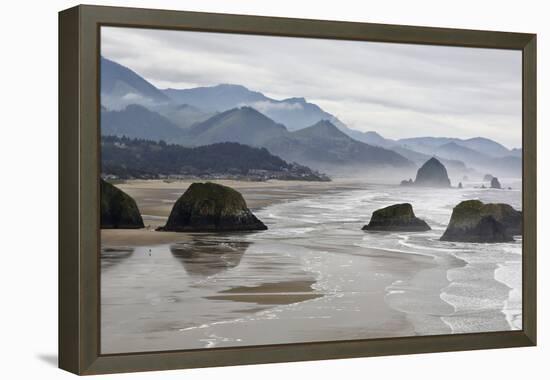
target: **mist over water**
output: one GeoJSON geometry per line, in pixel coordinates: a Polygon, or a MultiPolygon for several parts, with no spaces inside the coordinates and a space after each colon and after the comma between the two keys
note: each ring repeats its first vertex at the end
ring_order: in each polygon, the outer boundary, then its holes
{"type": "Polygon", "coordinates": [[[520,182],[503,179],[503,184],[517,190],[477,189],[477,184],[464,182],[465,189],[439,189],[363,184],[351,191],[336,191],[269,206],[254,212],[270,228],[267,232],[255,233],[217,234],[193,234],[191,238],[176,244],[138,248],[117,258],[103,247],[102,264],[102,352],[160,350],[401,336],[496,331],[521,329],[521,236],[511,243],[485,244],[441,242],[439,238],[445,229],[454,206],[465,199],[479,199],[485,202],[504,202],[521,211],[520,182]],[[417,217],[424,219],[432,227],[431,231],[416,233],[365,232],[361,230],[375,209],[403,202],[411,203],[417,217]],[[263,296],[226,292],[244,286],[262,288],[263,296]],[[264,284],[302,284],[300,290],[289,290],[284,287],[264,284]],[[275,300],[291,294],[296,302],[279,302],[275,300]],[[307,293],[315,295],[301,299],[307,293]]]}

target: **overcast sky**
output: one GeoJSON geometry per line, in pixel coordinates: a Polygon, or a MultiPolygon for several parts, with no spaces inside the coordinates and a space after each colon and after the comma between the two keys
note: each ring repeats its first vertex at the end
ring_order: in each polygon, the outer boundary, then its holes
{"type": "Polygon", "coordinates": [[[160,88],[187,88],[225,83],[238,84],[276,99],[303,97],[337,117],[351,128],[366,131],[373,130],[388,138],[398,138],[422,136],[445,136],[465,138],[480,136],[491,138],[511,148],[521,146],[521,51],[380,43],[227,34],[103,27],[101,43],[102,55],[130,68],[160,88]]]}

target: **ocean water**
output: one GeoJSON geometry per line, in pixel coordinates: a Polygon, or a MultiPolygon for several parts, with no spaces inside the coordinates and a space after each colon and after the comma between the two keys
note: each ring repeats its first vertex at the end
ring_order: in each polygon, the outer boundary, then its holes
{"type": "MultiPolygon", "coordinates": [[[[103,246],[101,290],[102,348],[103,353],[233,346],[384,337],[515,330],[522,328],[521,271],[521,236],[511,243],[486,244],[439,242],[453,209],[462,200],[479,199],[485,202],[506,202],[521,211],[521,191],[480,189],[473,183],[466,183],[465,189],[428,189],[366,184],[355,190],[330,192],[324,195],[275,204],[254,212],[270,228],[266,232],[225,234],[192,234],[190,238],[175,244],[117,250],[103,246]],[[416,233],[365,232],[361,230],[375,209],[402,202],[411,203],[417,216],[423,219],[432,227],[431,231],[416,233]],[[290,303],[273,301],[273,297],[306,294],[302,286],[297,292],[285,286],[265,291],[261,284],[311,284],[312,292],[318,297],[290,303]],[[260,289],[253,297],[224,298],[229,290],[245,286],[260,289]]],[[[519,182],[506,179],[505,184],[519,189],[519,182]]]]}

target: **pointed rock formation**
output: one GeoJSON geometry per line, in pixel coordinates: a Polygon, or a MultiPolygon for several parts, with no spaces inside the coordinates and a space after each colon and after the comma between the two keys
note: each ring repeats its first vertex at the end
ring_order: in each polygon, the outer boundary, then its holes
{"type": "Polygon", "coordinates": [[[502,188],[500,182],[499,182],[497,177],[493,177],[491,180],[491,182],[490,187],[494,189],[500,189],[502,188]]]}
{"type": "Polygon", "coordinates": [[[191,232],[264,230],[268,229],[247,207],[245,200],[239,192],[229,187],[213,183],[193,183],[174,205],[167,222],[165,226],[158,229],[166,231],[191,232]]]}
{"type": "Polygon", "coordinates": [[[134,199],[124,192],[111,184],[100,178],[100,207],[101,211],[100,220],[100,228],[105,229],[130,229],[143,228],[144,226],[142,218],[136,203],[134,199]]]}
{"type": "Polygon", "coordinates": [[[450,222],[441,240],[446,241],[471,242],[489,243],[513,241],[513,235],[521,234],[522,224],[522,214],[507,204],[485,204],[477,200],[468,200],[458,204],[453,210],[450,222]]]}
{"type": "Polygon", "coordinates": [[[421,219],[417,218],[414,213],[411,204],[407,203],[402,204],[397,204],[380,209],[373,212],[370,222],[361,229],[371,231],[390,231],[413,232],[426,231],[431,229],[427,223],[421,219]]]}
{"type": "Polygon", "coordinates": [[[425,163],[422,166],[418,171],[415,181],[415,185],[419,186],[436,187],[450,187],[450,182],[447,171],[444,165],[438,160],[434,156],[425,163]]]}

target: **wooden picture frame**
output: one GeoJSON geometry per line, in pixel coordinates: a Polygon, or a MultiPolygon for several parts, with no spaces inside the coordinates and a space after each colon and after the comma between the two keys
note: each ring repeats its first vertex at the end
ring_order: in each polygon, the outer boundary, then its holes
{"type": "Polygon", "coordinates": [[[159,10],[93,6],[78,6],[60,12],[59,17],[59,357],[59,368],[81,375],[124,372],[344,358],[527,346],[536,345],[536,92],[536,35],[532,34],[328,21],[159,10]],[[99,30],[101,26],[117,26],[317,38],[508,49],[521,50],[523,59],[523,253],[523,330],[519,331],[325,342],[209,349],[102,355],[99,350],[100,329],[99,300],[100,281],[99,262],[99,76],[99,30]]]}

